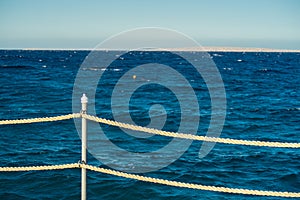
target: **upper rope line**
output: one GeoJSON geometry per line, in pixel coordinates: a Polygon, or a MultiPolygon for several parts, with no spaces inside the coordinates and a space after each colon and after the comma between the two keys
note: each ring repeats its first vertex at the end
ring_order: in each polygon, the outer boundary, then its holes
{"type": "Polygon", "coordinates": [[[80,118],[81,116],[81,114],[77,113],[73,113],[75,114],[70,114],[57,116],[51,117],[47,117],[33,118],[25,119],[7,120],[0,120],[0,125],[18,124],[36,123],[43,122],[50,122],[66,120],[74,118],[80,118]]]}
{"type": "Polygon", "coordinates": [[[100,118],[98,117],[85,114],[82,114],[82,117],[89,120],[105,124],[128,129],[136,131],[138,131],[160,135],[170,137],[174,137],[184,139],[196,140],[201,141],[229,144],[241,145],[256,146],[272,147],[283,148],[300,148],[300,143],[277,142],[261,141],[254,141],[237,139],[225,138],[221,138],[202,136],[189,134],[164,131],[156,129],[139,126],[123,123],[111,120],[100,118]]]}
{"type": "Polygon", "coordinates": [[[26,119],[10,120],[0,120],[0,125],[17,124],[35,123],[42,122],[50,122],[57,121],[66,120],[74,118],[80,118],[82,117],[89,120],[96,122],[113,126],[125,128],[131,130],[144,132],[164,136],[185,139],[201,141],[212,142],[227,144],[241,145],[254,146],[268,147],[281,148],[300,148],[300,143],[282,142],[259,141],[251,140],[234,139],[228,138],[221,138],[211,137],[181,133],[172,132],[166,131],[150,128],[129,124],[124,123],[106,119],[86,114],[76,113],[71,114],[63,115],[52,117],[46,117],[26,119]]]}

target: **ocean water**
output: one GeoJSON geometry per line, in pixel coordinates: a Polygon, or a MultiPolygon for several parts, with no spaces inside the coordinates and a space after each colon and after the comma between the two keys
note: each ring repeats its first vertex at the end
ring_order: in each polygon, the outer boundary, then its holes
{"type": "MultiPolygon", "coordinates": [[[[227,102],[226,118],[221,137],[252,140],[300,142],[300,53],[249,53],[209,52],[219,71],[225,86],[227,102]]],[[[216,144],[211,152],[204,158],[198,158],[201,142],[193,141],[190,147],[179,159],[162,169],[144,174],[148,176],[172,180],[209,185],[249,189],[300,192],[300,150],[294,149],[256,147],[221,144],[216,144]]],[[[68,114],[72,112],[72,96],[75,79],[81,64],[89,53],[88,51],[74,51],[0,50],[0,119],[32,118],[68,114]]],[[[1,166],[23,166],[74,163],[81,159],[81,142],[73,120],[67,120],[58,122],[0,126],[0,146],[1,166]]],[[[252,196],[221,193],[179,188],[148,183],[88,171],[88,199],[283,199],[281,198],[252,196]]],[[[54,171],[0,172],[0,199],[80,199],[80,168],[54,171]]],[[[171,91],[153,84],[146,87],[141,87],[132,96],[129,107],[131,116],[136,124],[145,126],[151,121],[148,112],[153,101],[164,106],[167,112],[167,120],[163,130],[178,131],[180,119],[180,106],[171,91]]],[[[120,77],[131,66],[138,65],[140,61],[131,58],[125,62],[119,59],[107,71],[108,77],[102,79],[95,96],[96,111],[98,116],[113,119],[110,104],[111,92],[120,77]]],[[[103,126],[109,139],[121,148],[134,152],[147,152],[159,149],[170,142],[170,138],[155,136],[148,139],[138,140],[113,127],[103,126]]],[[[179,72],[186,72],[186,77],[191,82],[200,105],[200,120],[198,135],[205,135],[208,128],[211,115],[210,98],[204,82],[194,73],[189,73],[184,63],[178,65],[170,63],[179,72]]],[[[151,57],[162,59],[166,57],[162,52],[134,52],[142,55],[138,58],[147,59],[151,57]]],[[[89,164],[106,167],[90,153],[88,159],[89,164]]],[[[103,69],[90,67],[85,69],[92,72],[103,69]]],[[[109,52],[117,57],[121,52],[109,52]]]]}

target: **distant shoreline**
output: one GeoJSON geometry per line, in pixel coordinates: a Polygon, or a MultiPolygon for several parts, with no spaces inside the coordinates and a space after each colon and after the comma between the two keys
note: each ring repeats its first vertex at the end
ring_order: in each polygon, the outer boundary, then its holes
{"type": "MultiPolygon", "coordinates": [[[[240,52],[279,52],[286,53],[284,52],[291,53],[300,53],[300,49],[282,49],[262,48],[242,47],[187,47],[185,48],[176,48],[158,49],[152,48],[154,49],[138,49],[141,51],[175,51],[182,52],[180,51],[189,52],[240,52]]],[[[38,50],[43,50],[47,51],[51,50],[58,51],[91,51],[96,50],[103,51],[107,51],[107,49],[98,49],[80,48],[74,49],[76,48],[0,48],[0,50],[27,50],[31,51],[38,50]]],[[[111,51],[127,51],[124,49],[108,49],[111,51]]]]}
{"type": "MultiPolygon", "coordinates": [[[[295,52],[300,53],[300,49],[280,49],[264,48],[260,48],[242,47],[203,47],[204,50],[208,52],[295,52]]],[[[186,50],[193,51],[201,51],[201,48],[197,47],[195,48],[183,48],[182,51],[188,51],[186,50]]]]}

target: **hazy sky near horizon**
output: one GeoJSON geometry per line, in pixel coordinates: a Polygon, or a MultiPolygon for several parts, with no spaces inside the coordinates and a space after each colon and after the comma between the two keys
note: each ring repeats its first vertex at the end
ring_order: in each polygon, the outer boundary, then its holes
{"type": "Polygon", "coordinates": [[[0,48],[92,48],[105,39],[120,32],[139,27],[160,27],[173,29],[186,34],[205,46],[232,46],[277,48],[300,49],[300,0],[253,0],[249,1],[235,0],[198,0],[182,1],[166,0],[162,1],[156,0],[147,1],[135,0],[120,1],[112,0],[99,1],[93,0],[84,1],[74,0],[53,0],[49,1],[37,0],[0,0],[0,48]]]}

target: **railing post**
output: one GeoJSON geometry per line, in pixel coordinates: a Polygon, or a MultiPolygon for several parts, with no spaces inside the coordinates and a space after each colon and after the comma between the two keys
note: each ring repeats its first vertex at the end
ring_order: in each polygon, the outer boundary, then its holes
{"type": "MultiPolygon", "coordinates": [[[[87,148],[87,123],[86,119],[82,117],[82,155],[82,163],[85,164],[87,163],[87,156],[86,152],[87,148]]],[[[82,200],[86,200],[86,169],[82,168],[81,171],[81,198],[82,200]]],[[[81,102],[82,106],[81,112],[82,114],[86,114],[87,112],[87,107],[88,99],[86,95],[84,93],[81,98],[81,102]]]]}

